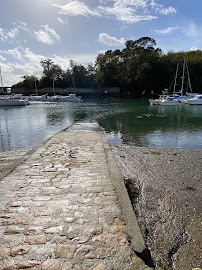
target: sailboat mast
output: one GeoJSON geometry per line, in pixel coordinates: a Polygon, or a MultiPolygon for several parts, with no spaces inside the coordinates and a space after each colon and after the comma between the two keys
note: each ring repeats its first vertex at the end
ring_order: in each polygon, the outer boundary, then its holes
{"type": "Polygon", "coordinates": [[[179,64],[177,64],[176,74],[175,75],[174,88],[173,95],[176,93],[176,89],[177,79],[178,72],[179,64]]]}
{"type": "Polygon", "coordinates": [[[1,83],[2,89],[1,93],[3,94],[4,90],[3,92],[3,82],[2,75],[1,68],[0,66],[0,71],[1,83]]]}
{"type": "Polygon", "coordinates": [[[181,97],[183,95],[184,83],[185,67],[185,63],[186,59],[184,55],[183,69],[182,79],[181,92],[180,90],[181,93],[181,97]]]}
{"type": "Polygon", "coordinates": [[[192,92],[192,88],[190,78],[188,66],[187,61],[186,62],[186,67],[188,79],[188,85],[190,89],[191,94],[192,92]]]}

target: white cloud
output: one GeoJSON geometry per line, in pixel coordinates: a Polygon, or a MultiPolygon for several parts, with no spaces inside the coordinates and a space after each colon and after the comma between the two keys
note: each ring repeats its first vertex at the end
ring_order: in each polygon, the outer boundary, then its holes
{"type": "Polygon", "coordinates": [[[72,1],[64,5],[60,5],[54,4],[52,5],[56,7],[60,10],[59,13],[62,14],[76,16],[80,15],[89,17],[90,16],[100,16],[99,12],[98,12],[95,10],[90,9],[85,3],[77,1],[72,1]]]}
{"type": "Polygon", "coordinates": [[[51,59],[54,63],[59,65],[63,70],[65,70],[70,67],[70,58],[65,56],[59,56],[55,54],[54,55],[51,59]]]}
{"type": "Polygon", "coordinates": [[[175,8],[171,6],[167,7],[156,3],[156,0],[100,0],[100,5],[96,9],[92,9],[88,7],[85,3],[77,0],[67,0],[68,2],[63,5],[56,4],[52,4],[59,9],[59,14],[77,16],[81,15],[89,17],[94,16],[106,16],[110,17],[115,18],[120,21],[128,23],[136,23],[142,21],[147,21],[152,20],[157,18],[157,16],[150,14],[153,12],[163,15],[175,14],[177,12],[175,8]]]}
{"type": "Polygon", "coordinates": [[[175,14],[177,13],[176,9],[174,7],[162,8],[164,7],[161,8],[158,10],[160,14],[164,15],[175,14]]]}
{"type": "Polygon", "coordinates": [[[146,8],[148,4],[148,0],[116,0],[116,2],[115,0],[116,4],[121,5],[130,6],[134,6],[136,8],[146,8]]]}
{"type": "Polygon", "coordinates": [[[99,54],[105,54],[106,50],[100,50],[96,52],[99,54]]]}
{"type": "MultiPolygon", "coordinates": [[[[94,63],[97,56],[98,55],[92,54],[80,54],[82,55],[77,54],[75,55],[61,56],[54,54],[53,57],[49,57],[38,54],[36,54],[29,49],[30,48],[24,48],[26,49],[19,48],[18,50],[21,55],[21,60],[17,62],[3,62],[4,58],[3,56],[0,56],[1,66],[5,86],[10,86],[20,81],[22,81],[22,76],[27,75],[34,75],[38,77],[40,79],[43,73],[43,69],[40,63],[40,61],[49,58],[56,64],[60,65],[63,70],[65,70],[70,67],[70,60],[72,59],[75,63],[86,65],[94,63]]],[[[6,53],[9,51],[0,51],[0,53],[6,53]]]]}
{"type": "Polygon", "coordinates": [[[142,21],[152,20],[157,18],[157,16],[151,14],[153,13],[151,12],[155,13],[153,12],[163,15],[175,14],[177,12],[174,7],[170,6],[171,7],[164,7],[163,5],[157,4],[155,0],[108,0],[99,2],[103,4],[102,5],[98,7],[98,11],[104,15],[106,15],[114,17],[118,20],[121,21],[128,23],[136,23],[142,21]],[[112,6],[106,5],[109,1],[114,3],[112,6]]]}
{"type": "MultiPolygon", "coordinates": [[[[22,81],[22,76],[27,75],[34,75],[38,77],[41,77],[43,69],[40,63],[40,61],[45,59],[47,58],[43,56],[38,54],[34,54],[29,48],[24,49],[18,48],[18,50],[16,49],[21,57],[21,58],[20,62],[10,62],[8,61],[5,63],[2,62],[1,65],[3,75],[4,85],[6,86],[10,86],[20,81],[22,81]]],[[[12,50],[8,51],[4,51],[5,54],[10,54],[12,50]]]]}
{"type": "Polygon", "coordinates": [[[18,20],[17,22],[13,23],[18,29],[23,30],[27,32],[29,32],[29,30],[27,28],[27,24],[25,22],[18,20]]]}
{"type": "Polygon", "coordinates": [[[5,53],[12,56],[12,57],[16,59],[21,60],[21,54],[17,48],[14,49],[5,51],[3,52],[5,53]]]}
{"type": "Polygon", "coordinates": [[[76,63],[79,64],[86,65],[94,63],[97,56],[97,54],[79,54],[66,56],[59,56],[55,54],[54,53],[54,57],[51,58],[52,61],[60,66],[61,66],[62,69],[65,70],[70,67],[70,60],[72,60],[76,63]]]}
{"type": "Polygon", "coordinates": [[[177,30],[178,29],[180,28],[178,27],[168,27],[168,28],[156,30],[153,30],[151,31],[161,35],[165,35],[170,34],[177,30]]]}
{"type": "Polygon", "coordinates": [[[9,31],[5,30],[1,28],[0,29],[0,39],[3,41],[9,41],[14,39],[19,33],[18,29],[16,28],[14,28],[9,31]]]}
{"type": "Polygon", "coordinates": [[[60,39],[59,34],[58,36],[54,29],[52,29],[47,25],[45,25],[41,27],[43,28],[37,32],[37,31],[34,32],[36,39],[40,42],[50,45],[54,43],[60,39]]]}
{"type": "Polygon", "coordinates": [[[135,14],[135,10],[133,8],[123,4],[123,3],[118,2],[112,7],[106,7],[100,6],[98,7],[99,11],[105,15],[112,16],[114,16],[117,20],[122,21],[128,23],[136,23],[145,20],[150,20],[158,18],[156,16],[146,15],[141,15],[135,14]]]}
{"type": "Polygon", "coordinates": [[[166,9],[163,5],[159,4],[156,3],[155,0],[151,0],[150,5],[151,8],[154,9],[155,12],[160,14],[163,15],[176,14],[177,12],[175,8],[171,6],[167,8],[166,9]]]}
{"type": "Polygon", "coordinates": [[[82,55],[77,54],[76,55],[72,55],[71,59],[77,63],[84,65],[86,65],[94,63],[97,56],[97,54],[80,54],[82,55]]]}
{"type": "Polygon", "coordinates": [[[23,53],[23,57],[25,62],[28,62],[30,66],[31,64],[32,68],[34,68],[38,70],[39,64],[41,69],[41,66],[40,62],[41,60],[45,60],[46,57],[38,54],[34,54],[32,51],[31,52],[29,48],[26,48],[23,53]]]}
{"type": "Polygon", "coordinates": [[[4,57],[0,55],[0,61],[5,61],[8,60],[4,57]]]}
{"type": "Polygon", "coordinates": [[[101,33],[100,35],[99,33],[99,39],[98,39],[100,43],[111,46],[120,46],[124,45],[125,41],[124,38],[117,39],[116,37],[109,36],[109,35],[105,33],[101,33]]]}
{"type": "Polygon", "coordinates": [[[58,17],[57,19],[59,23],[60,22],[62,24],[67,24],[69,22],[66,20],[64,20],[58,17]]]}
{"type": "Polygon", "coordinates": [[[202,50],[201,48],[196,47],[192,47],[188,50],[193,51],[202,50]]]}
{"type": "Polygon", "coordinates": [[[11,39],[15,38],[15,36],[19,34],[19,32],[17,28],[15,28],[13,29],[7,33],[7,38],[11,38],[11,39]]]}

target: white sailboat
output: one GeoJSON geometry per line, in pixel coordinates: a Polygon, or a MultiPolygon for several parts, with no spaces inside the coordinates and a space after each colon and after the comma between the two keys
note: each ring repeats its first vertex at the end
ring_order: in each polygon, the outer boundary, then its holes
{"type": "Polygon", "coordinates": [[[184,103],[186,102],[188,98],[192,98],[197,94],[192,93],[192,89],[189,72],[188,65],[186,60],[186,56],[184,56],[183,61],[182,75],[180,78],[179,73],[179,64],[177,64],[177,66],[174,78],[171,84],[170,88],[170,90],[173,85],[173,90],[171,95],[167,94],[168,95],[160,95],[158,99],[149,99],[150,105],[161,105],[165,106],[174,105],[180,105],[180,103],[184,103]],[[178,82],[179,79],[179,84],[178,82]],[[185,85],[186,82],[186,87],[185,85]]]}
{"type": "Polygon", "coordinates": [[[195,94],[192,94],[192,89],[189,72],[188,65],[186,60],[186,56],[184,56],[183,60],[183,64],[182,75],[180,78],[179,73],[179,64],[177,64],[177,67],[174,79],[173,90],[173,91],[172,95],[167,96],[166,99],[162,100],[159,105],[167,106],[172,105],[179,105],[182,103],[186,102],[188,98],[192,97],[195,94]],[[179,80],[179,84],[178,82],[177,80],[179,80]],[[186,86],[185,84],[186,82],[186,86]]]}
{"type": "Polygon", "coordinates": [[[180,85],[180,81],[179,84],[177,82],[179,70],[179,64],[177,64],[177,67],[175,77],[174,87],[173,92],[173,96],[174,98],[180,100],[178,101],[185,100],[188,98],[187,93],[192,93],[192,89],[189,72],[188,65],[186,60],[186,56],[184,56],[183,66],[182,77],[179,77],[179,81],[181,78],[181,87],[180,85]],[[185,82],[185,78],[187,78],[187,82],[186,80],[187,85],[185,86],[185,82]],[[185,88],[185,87],[186,87],[186,91],[185,88]],[[178,86],[178,90],[177,88],[178,86]]]}

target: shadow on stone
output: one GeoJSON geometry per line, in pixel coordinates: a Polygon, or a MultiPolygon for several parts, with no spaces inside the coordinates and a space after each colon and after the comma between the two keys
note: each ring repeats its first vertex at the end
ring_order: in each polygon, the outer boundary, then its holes
{"type": "MultiPolygon", "coordinates": [[[[136,213],[135,207],[135,203],[136,203],[140,192],[138,188],[135,185],[134,181],[131,179],[125,179],[124,177],[124,183],[126,187],[129,197],[135,213],[136,213]]],[[[147,265],[154,268],[155,266],[153,261],[151,255],[150,251],[147,249],[145,249],[142,253],[136,252],[136,255],[142,259],[145,263],[147,265]]]]}

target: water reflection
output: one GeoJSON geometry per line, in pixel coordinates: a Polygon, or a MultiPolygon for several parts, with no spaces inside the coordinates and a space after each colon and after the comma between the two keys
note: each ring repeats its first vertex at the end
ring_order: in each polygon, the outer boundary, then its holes
{"type": "MultiPolygon", "coordinates": [[[[118,143],[120,143],[120,133],[121,137],[122,143],[133,144],[137,146],[142,146],[162,148],[189,149],[193,149],[197,150],[202,149],[202,140],[200,139],[202,134],[202,124],[201,120],[202,114],[202,106],[191,106],[186,105],[182,106],[174,107],[153,106],[136,108],[131,112],[114,115],[110,117],[105,117],[101,119],[100,124],[105,127],[108,134],[108,136],[116,131],[119,135],[118,143]],[[145,112],[146,107],[147,111],[145,112]]],[[[114,137],[115,141],[116,137],[114,137]]]]}
{"type": "Polygon", "coordinates": [[[95,100],[85,101],[81,103],[41,103],[30,105],[26,107],[0,108],[0,151],[4,151],[20,149],[29,149],[39,144],[49,137],[77,121],[90,121],[97,120],[100,125],[104,127],[108,141],[112,144],[119,144],[124,143],[139,146],[144,146],[162,148],[168,148],[191,149],[202,150],[202,140],[200,139],[202,134],[202,106],[192,106],[186,105],[174,107],[150,106],[147,100],[127,100],[111,99],[109,100],[95,100]]]}

